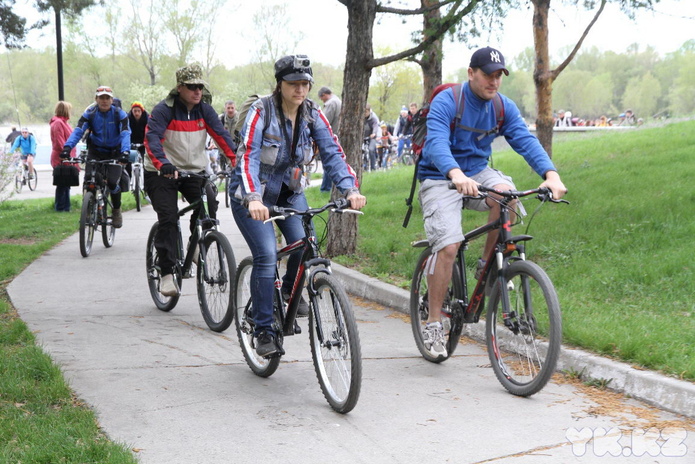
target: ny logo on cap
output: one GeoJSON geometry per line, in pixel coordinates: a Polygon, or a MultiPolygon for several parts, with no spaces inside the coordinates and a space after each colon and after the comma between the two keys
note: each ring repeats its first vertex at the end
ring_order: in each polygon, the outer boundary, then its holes
{"type": "Polygon", "coordinates": [[[501,62],[499,52],[496,51],[492,51],[490,54],[490,58],[492,62],[501,62]]]}

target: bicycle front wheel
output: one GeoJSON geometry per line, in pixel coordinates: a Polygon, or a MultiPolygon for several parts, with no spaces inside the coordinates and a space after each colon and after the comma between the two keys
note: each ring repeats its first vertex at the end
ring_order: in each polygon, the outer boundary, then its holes
{"type": "Polygon", "coordinates": [[[261,377],[270,377],[277,369],[280,362],[280,356],[275,356],[267,358],[258,355],[255,350],[254,337],[254,330],[255,326],[253,316],[253,304],[251,296],[253,261],[251,257],[247,257],[241,261],[237,269],[236,275],[235,292],[235,324],[239,342],[242,352],[247,364],[254,373],[261,377]]]}
{"type": "Polygon", "coordinates": [[[203,253],[199,253],[197,280],[198,299],[203,318],[210,329],[216,332],[221,332],[227,329],[233,321],[234,310],[232,289],[235,281],[236,263],[232,248],[226,236],[217,231],[211,231],[204,237],[205,257],[203,262],[203,253]]]}
{"type": "Polygon", "coordinates": [[[332,408],[339,413],[349,413],[356,405],[360,394],[362,374],[361,351],[358,329],[350,303],[343,289],[332,276],[322,273],[316,276],[314,286],[317,294],[310,296],[311,310],[309,314],[310,342],[314,367],[324,396],[332,408]]]}
{"type": "Polygon", "coordinates": [[[30,176],[28,177],[27,182],[28,186],[31,191],[35,191],[37,187],[38,179],[38,177],[37,172],[35,168],[33,168],[30,176]]]}
{"type": "Polygon", "coordinates": [[[505,388],[514,395],[527,396],[535,394],[544,387],[554,373],[559,355],[562,335],[560,306],[553,284],[545,272],[537,264],[527,261],[516,261],[509,265],[505,273],[506,289],[500,289],[496,282],[487,308],[486,337],[489,358],[496,376],[505,388]],[[502,300],[507,293],[509,299],[511,312],[506,321],[503,316],[502,300]]]}
{"type": "Polygon", "coordinates": [[[115,238],[115,232],[116,230],[112,223],[112,219],[113,209],[109,202],[105,200],[101,213],[100,222],[101,226],[102,238],[103,243],[106,248],[113,246],[115,238]]]}
{"type": "Polygon", "coordinates": [[[85,191],[83,197],[80,221],[79,226],[79,243],[81,255],[86,258],[91,252],[97,220],[97,204],[95,196],[93,192],[85,191]]]}
{"type": "Polygon", "coordinates": [[[427,247],[421,254],[416,265],[411,282],[410,299],[410,312],[412,332],[418,349],[423,357],[430,362],[440,363],[452,356],[458,345],[463,327],[463,308],[456,302],[463,298],[463,287],[461,277],[456,267],[452,271],[452,277],[444,298],[441,319],[445,335],[447,354],[435,356],[425,347],[423,332],[429,316],[429,298],[428,293],[427,270],[432,255],[431,248],[427,247]]]}
{"type": "Polygon", "coordinates": [[[21,170],[19,170],[15,175],[15,192],[20,194],[24,183],[24,179],[23,174],[21,170]]]}
{"type": "MultiPolygon", "coordinates": [[[[146,267],[147,281],[151,296],[157,308],[163,311],[170,311],[175,307],[179,299],[179,295],[169,297],[161,294],[160,289],[162,275],[157,251],[155,245],[155,239],[158,228],[158,222],[155,222],[151,229],[147,240],[146,257],[146,267]]],[[[181,277],[179,273],[175,273],[179,286],[181,288],[181,277]]]]}

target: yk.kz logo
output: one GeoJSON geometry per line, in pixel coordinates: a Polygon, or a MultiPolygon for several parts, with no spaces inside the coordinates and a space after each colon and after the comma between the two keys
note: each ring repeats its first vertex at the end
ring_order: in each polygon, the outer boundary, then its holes
{"type": "Polygon", "coordinates": [[[590,429],[586,427],[579,430],[570,427],[566,432],[566,437],[572,446],[572,451],[575,456],[584,456],[587,452],[590,443],[595,456],[601,457],[608,455],[615,457],[622,456],[648,456],[682,457],[687,454],[687,447],[684,443],[687,437],[687,432],[684,428],[670,427],[660,430],[655,428],[627,430],[623,430],[614,427],[607,430],[603,428],[590,429]]]}

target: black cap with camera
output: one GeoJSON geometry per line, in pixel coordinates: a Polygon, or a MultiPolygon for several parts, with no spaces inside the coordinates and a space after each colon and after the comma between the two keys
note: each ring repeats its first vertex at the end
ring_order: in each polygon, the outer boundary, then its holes
{"type": "Polygon", "coordinates": [[[306,80],[313,83],[313,73],[311,67],[311,61],[307,55],[289,55],[281,58],[274,64],[275,73],[275,77],[278,82],[282,80],[289,81],[293,81],[306,80]]]}

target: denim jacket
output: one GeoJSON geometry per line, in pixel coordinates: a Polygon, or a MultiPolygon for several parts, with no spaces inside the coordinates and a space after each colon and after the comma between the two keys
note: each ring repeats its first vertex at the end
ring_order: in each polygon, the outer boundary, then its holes
{"type": "Polygon", "coordinates": [[[298,172],[294,169],[309,163],[313,156],[312,141],[316,143],[320,152],[325,175],[329,175],[341,193],[346,194],[357,188],[357,178],[351,167],[347,164],[345,155],[324,114],[314,102],[307,99],[298,110],[297,122],[299,129],[294,151],[292,149],[292,124],[276,111],[276,96],[267,97],[267,106],[270,113],[268,127],[264,127],[265,123],[263,102],[259,98],[249,109],[241,133],[242,141],[237,152],[237,165],[229,186],[232,199],[247,205],[249,201],[260,200],[268,207],[276,203],[283,184],[291,187],[295,194],[290,200],[303,192],[303,183],[292,180],[292,176],[298,172]]]}

